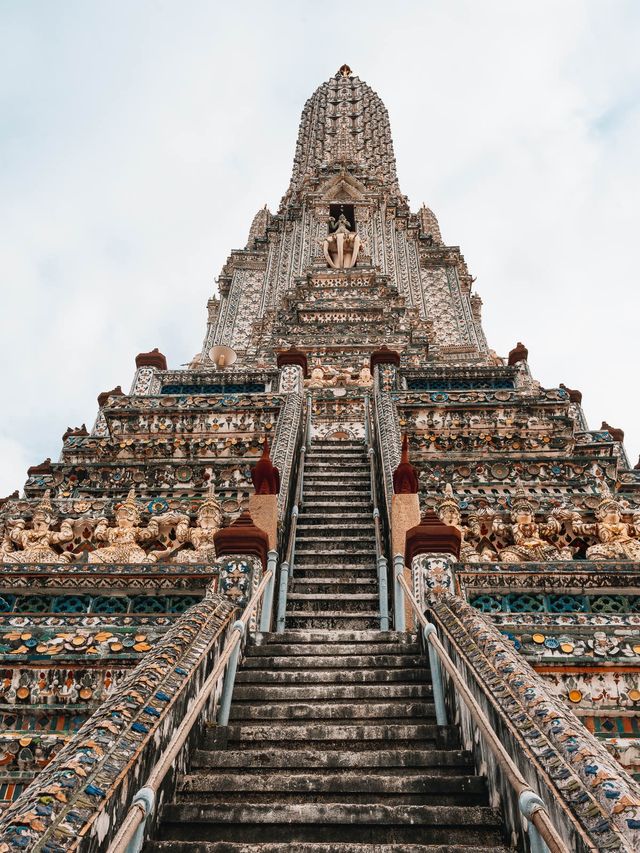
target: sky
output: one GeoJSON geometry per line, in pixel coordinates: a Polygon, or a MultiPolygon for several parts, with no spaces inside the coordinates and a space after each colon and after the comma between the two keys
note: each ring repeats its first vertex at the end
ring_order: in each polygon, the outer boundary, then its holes
{"type": "Polygon", "coordinates": [[[0,422],[0,496],[23,487],[27,466],[59,456],[64,429],[95,421],[98,393],[119,384],[129,391],[136,353],[159,347],[172,367],[181,366],[200,350],[205,329],[207,300],[229,251],[245,245],[253,214],[266,203],[274,211],[288,185],[301,109],[310,94],[345,62],[380,95],[389,110],[401,188],[416,211],[424,201],[437,214],[445,242],[461,247],[484,303],[483,318],[489,344],[503,356],[520,340],[528,346],[531,371],[545,386],[580,388],[591,429],[603,421],[624,429],[632,465],[640,452],[638,241],[640,223],[640,4],[636,2],[405,0],[342,4],[242,0],[236,3],[134,0],[0,0],[0,353],[4,388],[0,422]]]}

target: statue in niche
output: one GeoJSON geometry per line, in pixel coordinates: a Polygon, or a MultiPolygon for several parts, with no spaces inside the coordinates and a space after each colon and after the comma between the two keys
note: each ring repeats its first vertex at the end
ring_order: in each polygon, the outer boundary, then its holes
{"type": "Polygon", "coordinates": [[[357,233],[351,230],[351,225],[344,213],[340,213],[337,220],[332,216],[329,220],[330,232],[322,243],[325,258],[330,267],[334,269],[347,269],[354,268],[361,245],[361,240],[357,233]]]}
{"type": "Polygon", "coordinates": [[[355,384],[359,387],[368,388],[373,385],[373,377],[370,369],[368,365],[364,365],[361,369],[358,377],[355,384]]]}
{"type": "Polygon", "coordinates": [[[554,510],[542,525],[535,523],[535,508],[526,496],[522,486],[518,485],[515,498],[512,503],[511,516],[511,525],[498,521],[493,523],[493,529],[500,533],[509,533],[514,543],[499,550],[499,561],[512,563],[525,562],[545,562],[559,560],[571,560],[573,555],[569,548],[558,548],[545,538],[561,533],[562,526],[559,516],[563,515],[563,510],[554,510]]]}
{"type": "Polygon", "coordinates": [[[212,484],[206,499],[202,503],[197,512],[197,524],[194,528],[189,527],[189,520],[187,516],[182,516],[176,528],[176,539],[183,544],[190,543],[194,548],[177,551],[175,560],[179,563],[205,563],[210,562],[216,558],[214,540],[215,534],[219,531],[222,525],[223,514],[212,484]]]}
{"type": "Polygon", "coordinates": [[[622,521],[622,505],[611,493],[607,485],[603,484],[601,488],[603,497],[596,511],[597,522],[593,523],[585,523],[581,521],[578,513],[572,515],[572,527],[577,534],[597,537],[598,542],[586,549],[586,557],[590,560],[640,560],[640,512],[635,512],[633,525],[622,521]]]}
{"type": "Polygon", "coordinates": [[[325,387],[328,383],[324,377],[324,371],[322,367],[316,366],[311,371],[310,379],[304,379],[304,387],[311,388],[317,388],[317,389],[325,387]]]}
{"type": "Polygon", "coordinates": [[[152,517],[145,528],[140,527],[140,513],[135,497],[135,488],[131,488],[125,501],[117,506],[114,513],[115,521],[114,526],[109,526],[108,518],[100,518],[94,532],[94,538],[98,541],[104,541],[108,543],[105,547],[99,548],[89,553],[88,558],[89,563],[149,563],[156,562],[157,554],[147,554],[139,543],[155,539],[159,533],[159,526],[158,519],[152,517]]]}
{"type": "Polygon", "coordinates": [[[461,535],[460,562],[479,562],[483,560],[491,561],[495,558],[495,554],[491,552],[479,554],[476,549],[467,539],[474,538],[479,538],[480,530],[479,522],[475,516],[471,516],[469,526],[463,526],[459,502],[454,496],[451,483],[445,483],[444,496],[436,505],[436,512],[442,522],[459,530],[461,535]]]}
{"type": "Polygon", "coordinates": [[[50,490],[46,490],[34,512],[30,529],[25,529],[25,519],[19,519],[13,524],[8,538],[22,550],[11,551],[3,544],[3,560],[7,562],[52,563],[68,563],[72,558],[72,554],[61,554],[52,547],[69,541],[73,539],[73,529],[71,523],[67,520],[62,520],[59,532],[52,531],[51,527],[55,518],[53,507],[50,499],[50,490]]]}

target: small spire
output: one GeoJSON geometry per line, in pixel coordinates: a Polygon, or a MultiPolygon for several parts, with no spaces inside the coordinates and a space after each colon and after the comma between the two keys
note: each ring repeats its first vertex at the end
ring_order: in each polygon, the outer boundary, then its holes
{"type": "Polygon", "coordinates": [[[342,65],[338,71],[338,74],[343,77],[350,77],[352,74],[352,70],[346,63],[342,65]]]}

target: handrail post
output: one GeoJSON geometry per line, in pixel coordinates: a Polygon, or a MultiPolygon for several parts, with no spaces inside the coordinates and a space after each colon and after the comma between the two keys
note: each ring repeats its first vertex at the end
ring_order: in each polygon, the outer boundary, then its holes
{"type": "Polygon", "coordinates": [[[367,392],[364,397],[364,407],[365,411],[364,418],[364,436],[365,444],[369,446],[371,445],[370,424],[370,397],[367,392]]]}
{"type": "Polygon", "coordinates": [[[282,633],[285,628],[285,619],[287,596],[287,591],[289,572],[289,565],[287,561],[281,562],[277,613],[276,624],[276,633],[282,633]]]}
{"type": "Polygon", "coordinates": [[[404,573],[404,557],[400,554],[396,554],[393,559],[394,561],[394,626],[396,631],[404,632],[406,628],[405,612],[404,593],[400,580],[404,573]]]}
{"type": "Polygon", "coordinates": [[[218,725],[223,726],[228,725],[232,695],[234,687],[237,668],[242,643],[241,641],[245,634],[245,625],[240,619],[233,623],[232,630],[239,632],[241,639],[235,646],[232,652],[228,662],[224,680],[217,720],[218,725]]]}
{"type": "Polygon", "coordinates": [[[306,422],[306,427],[305,444],[307,449],[310,449],[311,443],[311,432],[312,402],[311,395],[309,392],[307,395],[306,422]]]}
{"type": "Polygon", "coordinates": [[[298,491],[298,505],[301,506],[303,502],[304,475],[304,471],[306,455],[306,445],[303,444],[300,451],[300,455],[298,471],[299,482],[298,491]]]}
{"type": "Polygon", "coordinates": [[[265,590],[265,594],[263,599],[260,620],[260,631],[263,633],[270,631],[271,625],[276,567],[277,563],[278,555],[277,551],[271,550],[268,553],[267,566],[267,571],[271,570],[272,574],[265,590]]]}
{"type": "Polygon", "coordinates": [[[380,619],[380,631],[389,631],[388,589],[387,586],[387,559],[383,556],[379,556],[377,560],[379,595],[380,619]]]}
{"type": "Polygon", "coordinates": [[[291,540],[290,551],[288,565],[289,563],[289,576],[292,577],[293,575],[295,559],[295,547],[297,532],[297,521],[299,513],[299,509],[297,504],[295,504],[292,509],[292,513],[291,534],[290,532],[291,540]]]}
{"type": "Polygon", "coordinates": [[[367,453],[369,460],[370,483],[370,487],[373,504],[377,510],[377,504],[375,491],[376,487],[375,479],[374,464],[374,456],[375,452],[373,447],[369,444],[367,453]]]}
{"type": "Polygon", "coordinates": [[[531,853],[549,853],[549,849],[532,820],[534,814],[541,810],[545,810],[545,805],[541,798],[534,792],[529,790],[524,790],[520,795],[518,801],[520,812],[526,818],[531,853]]]}
{"type": "Polygon", "coordinates": [[[436,634],[436,626],[430,623],[423,626],[423,633],[428,652],[431,672],[432,686],[436,715],[436,721],[439,726],[447,726],[447,715],[444,694],[442,675],[439,658],[437,653],[430,643],[430,635],[436,634]]]}

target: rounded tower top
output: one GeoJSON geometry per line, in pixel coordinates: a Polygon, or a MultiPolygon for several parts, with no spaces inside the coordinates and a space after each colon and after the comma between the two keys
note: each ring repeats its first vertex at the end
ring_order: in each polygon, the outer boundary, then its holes
{"type": "Polygon", "coordinates": [[[299,129],[291,181],[288,194],[299,192],[305,180],[317,176],[319,172],[335,166],[354,167],[378,178],[390,191],[399,193],[388,112],[379,96],[344,64],[333,77],[319,87],[304,106],[299,129]]]}

